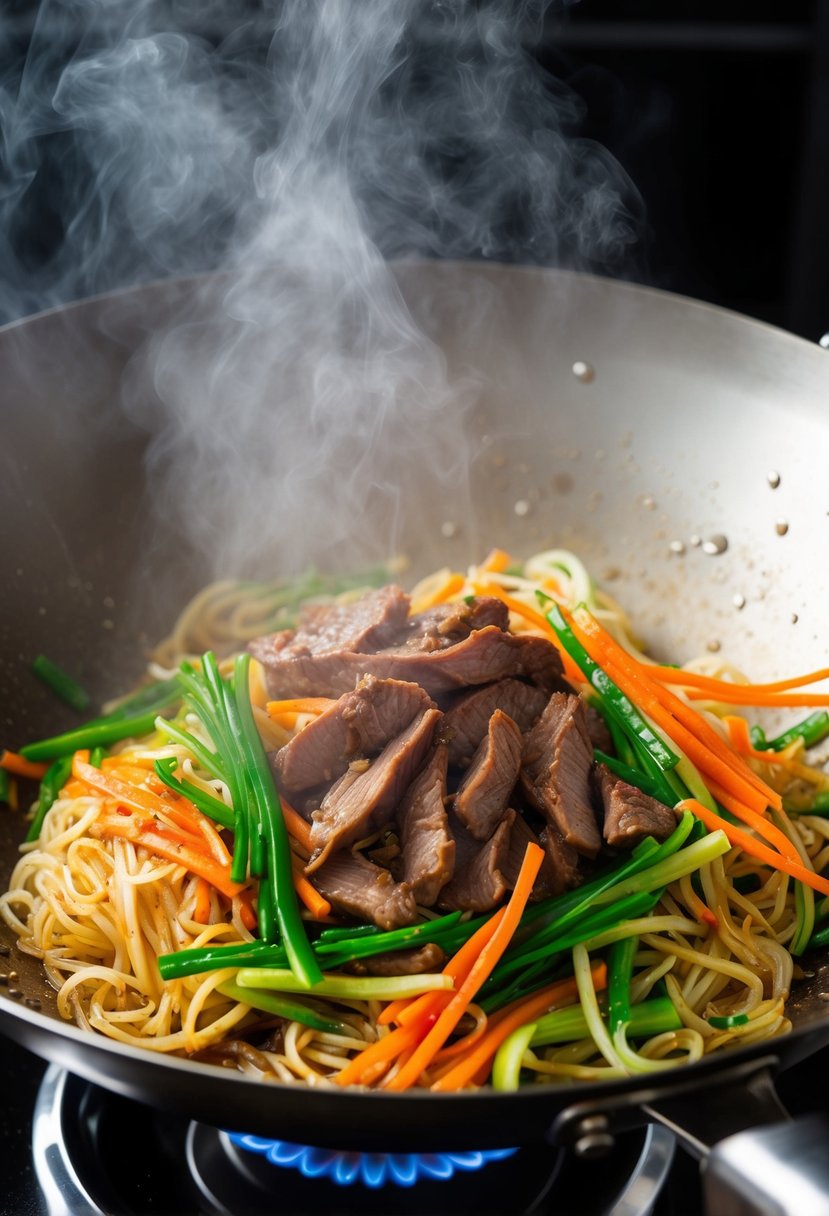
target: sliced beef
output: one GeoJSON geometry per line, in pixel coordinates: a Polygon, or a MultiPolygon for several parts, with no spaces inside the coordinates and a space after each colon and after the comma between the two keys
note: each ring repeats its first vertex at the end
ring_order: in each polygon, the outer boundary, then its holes
{"type": "Polygon", "coordinates": [[[510,887],[502,869],[509,854],[511,830],[517,812],[508,810],[490,839],[484,845],[475,840],[454,816],[449,819],[456,846],[456,864],[453,879],[441,891],[438,902],[440,908],[446,910],[466,910],[477,913],[489,911],[499,903],[510,887]]]}
{"type": "Polygon", "coordinates": [[[591,705],[585,704],[585,719],[589,738],[593,748],[600,750],[606,754],[613,755],[614,749],[611,735],[603,716],[591,705]]]}
{"type": "Polygon", "coordinates": [[[420,712],[433,706],[430,698],[418,685],[395,680],[381,680],[368,675],[353,691],[344,694],[329,708],[312,721],[275,755],[272,765],[280,790],[288,796],[332,782],[340,776],[355,757],[372,756],[406,728],[420,712]]]}
{"type": "Polygon", "coordinates": [[[601,763],[596,768],[595,777],[604,808],[604,823],[603,832],[605,841],[614,848],[631,848],[647,836],[652,836],[660,841],[666,839],[676,827],[676,816],[672,809],[621,779],[601,763]]]}
{"type": "Polygon", "coordinates": [[[357,854],[342,851],[332,856],[314,873],[314,885],[332,904],[345,913],[369,921],[384,929],[392,929],[412,924],[416,921],[418,913],[413,895],[405,884],[396,883],[388,871],[357,854]]]}
{"type": "Polygon", "coordinates": [[[489,720],[487,732],[459,786],[454,801],[454,810],[457,817],[475,839],[483,841],[488,839],[503,816],[518,778],[521,762],[523,738],[517,724],[500,709],[496,709],[489,720]]]}
{"type": "Polygon", "coordinates": [[[587,730],[583,701],[576,694],[554,693],[540,719],[525,738],[521,772],[522,785],[531,804],[558,828],[567,843],[585,856],[595,857],[601,846],[601,839],[591,799],[591,775],[593,752],[587,730]]]}
{"type": "Polygon", "coordinates": [[[452,877],[455,864],[455,843],[449,832],[445,801],[446,797],[447,751],[445,744],[438,743],[421,771],[409,787],[397,812],[397,818],[402,858],[402,877],[413,892],[416,902],[429,908],[434,904],[440,891],[452,877]]]}
{"type": "Polygon", "coordinates": [[[547,855],[551,872],[554,876],[554,888],[551,894],[559,894],[566,890],[579,886],[583,881],[583,876],[580,870],[580,858],[578,852],[566,842],[554,824],[548,824],[540,833],[539,840],[547,855]]]}
{"type": "Polygon", "coordinates": [[[379,976],[413,975],[439,971],[447,959],[441,947],[435,943],[427,943],[420,947],[377,955],[363,959],[349,967],[351,971],[379,976]]]}
{"type": "Polygon", "coordinates": [[[466,638],[473,630],[491,626],[507,631],[509,623],[509,610],[503,602],[493,597],[477,597],[467,602],[442,604],[410,617],[406,625],[405,637],[398,640],[402,644],[406,644],[408,648],[426,652],[444,648],[466,638]]]}
{"type": "Polygon", "coordinates": [[[335,850],[345,848],[370,832],[388,822],[427,754],[441,714],[437,709],[425,709],[399,736],[389,742],[365,770],[355,774],[351,769],[331,788],[312,817],[311,837],[312,857],[308,867],[309,873],[322,865],[335,850]]]}
{"type": "Polygon", "coordinates": [[[442,731],[449,747],[449,760],[452,767],[466,768],[487,733],[490,718],[497,708],[511,717],[521,732],[528,731],[546,707],[548,696],[542,689],[517,679],[508,678],[455,695],[446,709],[442,731]]]}
{"type": "MultiPolygon", "coordinates": [[[[501,864],[501,870],[510,890],[514,887],[525,856],[528,843],[543,844],[521,814],[516,814],[511,827],[508,851],[501,864]]],[[[546,855],[532,888],[531,900],[536,901],[558,894],[563,888],[549,855],[546,855]]]]}

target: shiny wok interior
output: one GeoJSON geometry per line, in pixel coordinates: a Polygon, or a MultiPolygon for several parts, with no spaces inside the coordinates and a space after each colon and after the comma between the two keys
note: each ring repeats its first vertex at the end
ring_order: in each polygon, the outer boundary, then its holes
{"type": "MultiPolygon", "coordinates": [[[[419,326],[445,351],[449,375],[473,386],[464,424],[470,439],[470,508],[461,497],[426,492],[403,506],[398,545],[413,561],[408,578],[441,564],[465,566],[494,543],[523,555],[551,545],[572,547],[629,611],[652,651],[676,662],[718,645],[759,680],[827,663],[829,501],[824,458],[829,446],[829,354],[781,331],[677,296],[562,272],[441,263],[400,266],[395,275],[419,326]]],[[[156,284],[51,312],[0,331],[4,442],[0,447],[4,574],[0,584],[0,690],[3,744],[14,747],[77,721],[28,672],[31,659],[41,651],[71,670],[99,700],[117,694],[141,673],[149,644],[163,634],[176,608],[213,572],[172,528],[160,528],[150,509],[143,454],[151,437],[118,409],[122,380],[153,333],[220,309],[228,279],[214,278],[156,284]]],[[[567,1102],[636,1091],[638,1082],[535,1089],[516,1095],[477,1093],[446,1096],[334,1093],[260,1083],[212,1066],[165,1058],[82,1033],[59,1020],[37,965],[20,955],[3,927],[1,969],[13,974],[0,991],[0,1029],[39,1054],[121,1092],[224,1126],[345,1147],[459,1148],[503,1143],[507,1126],[515,1142],[543,1138],[567,1102]]],[[[791,1003],[795,1034],[755,1053],[792,1063],[829,1042],[827,961],[818,958],[791,1003]]],[[[25,829],[22,815],[0,809],[0,864],[4,885],[25,829]]],[[[723,1063],[709,1059],[685,1073],[716,1078],[723,1063]]]]}

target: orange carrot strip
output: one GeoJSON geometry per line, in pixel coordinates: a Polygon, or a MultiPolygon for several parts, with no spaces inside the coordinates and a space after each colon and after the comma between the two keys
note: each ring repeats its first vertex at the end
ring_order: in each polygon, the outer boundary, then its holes
{"type": "Polygon", "coordinates": [[[496,930],[480,952],[467,977],[442,1011],[434,1024],[412,1053],[411,1057],[389,1081],[386,1088],[392,1091],[404,1090],[414,1084],[449,1037],[476,993],[491,973],[510,941],[519,923],[544,857],[544,851],[537,845],[530,843],[527,847],[517,881],[496,930]]]}
{"type": "Polygon", "coordinates": [[[349,1062],[341,1072],[332,1078],[336,1084],[343,1086],[354,1084],[369,1084],[382,1075],[402,1052],[416,1044],[422,1033],[421,1026],[399,1027],[385,1035],[363,1050],[349,1062]]]}
{"type": "MultiPolygon", "coordinates": [[[[491,1062],[498,1048],[515,1029],[536,1019],[554,1006],[568,1002],[579,995],[575,978],[571,977],[553,984],[529,997],[512,1003],[491,1018],[489,1028],[481,1041],[450,1070],[444,1074],[430,1086],[433,1091],[444,1092],[459,1089],[467,1085],[483,1065],[491,1062]]],[[[592,968],[594,986],[598,989],[605,988],[607,980],[605,963],[595,963],[592,968]]]]}
{"type": "Polygon", "coordinates": [[[790,693],[762,695],[757,693],[747,698],[727,693],[714,695],[697,689],[689,689],[686,694],[691,701],[712,700],[742,706],[747,705],[770,708],[829,707],[829,694],[798,694],[790,693]]]}
{"type": "Polygon", "coordinates": [[[119,836],[145,846],[152,852],[180,864],[195,874],[205,879],[230,899],[242,890],[241,885],[231,881],[228,868],[221,867],[209,854],[199,851],[189,843],[183,843],[181,834],[169,829],[163,833],[153,819],[137,823],[131,815],[121,816],[117,814],[110,816],[102,816],[96,822],[94,830],[104,836],[119,836]]]}
{"type": "Polygon", "coordinates": [[[445,602],[462,590],[466,582],[465,576],[456,572],[451,572],[431,593],[418,598],[411,611],[421,612],[445,602]]]}
{"type": "Polygon", "coordinates": [[[311,826],[299,813],[283,800],[281,800],[282,813],[289,834],[300,844],[310,852],[311,848],[310,834],[311,826]]]}
{"type": "Polygon", "coordinates": [[[193,914],[193,919],[200,924],[205,924],[209,923],[210,910],[210,903],[209,886],[204,878],[198,876],[196,884],[196,896],[193,914]]]}
{"type": "Polygon", "coordinates": [[[789,858],[782,856],[767,845],[757,840],[745,831],[717,815],[695,799],[687,799],[676,805],[679,810],[689,810],[711,830],[722,830],[732,845],[738,847],[761,862],[798,880],[824,895],[829,895],[829,881],[810,870],[800,862],[795,862],[789,858]]]}
{"type": "MultiPolygon", "coordinates": [[[[806,685],[829,679],[829,668],[820,669],[804,675],[773,682],[740,684],[711,677],[698,673],[660,665],[649,665],[647,669],[650,675],[664,683],[680,685],[685,687],[706,690],[717,694],[717,699],[722,699],[719,694],[754,694],[768,695],[783,692],[806,685]]],[[[754,704],[750,700],[744,704],[754,704]]]]}
{"type": "Polygon", "coordinates": [[[730,740],[735,749],[744,756],[769,764],[786,765],[788,762],[786,758],[773,751],[762,751],[755,749],[751,741],[748,723],[743,717],[736,715],[725,715],[722,719],[728,730],[730,740]]]}
{"type": "Polygon", "coordinates": [[[571,622],[573,630],[578,639],[606,671],[609,677],[669,734],[701,771],[714,777],[741,801],[762,813],[769,804],[778,809],[783,805],[780,796],[757,777],[695,709],[686,704],[667,689],[647,677],[647,669],[628,654],[585,609],[575,609],[571,622]]]}
{"type": "Polygon", "coordinates": [[[772,822],[735,799],[713,779],[708,778],[708,785],[710,793],[721,805],[764,838],[767,842],[784,856],[795,862],[800,861],[800,855],[795,846],[788,836],[772,822]]]}
{"type": "Polygon", "coordinates": [[[305,875],[302,861],[292,853],[291,857],[293,884],[295,891],[313,917],[318,920],[325,920],[331,913],[331,905],[315,888],[305,875]]]}
{"type": "Polygon", "coordinates": [[[38,781],[44,777],[48,766],[43,763],[30,762],[20,755],[6,748],[0,756],[0,767],[17,776],[38,781]]]}
{"type": "Polygon", "coordinates": [[[512,563],[512,559],[506,551],[496,547],[492,549],[484,560],[478,567],[479,572],[494,573],[503,573],[512,563]]]}
{"type": "Polygon", "coordinates": [[[322,697],[307,697],[301,698],[268,701],[265,707],[269,716],[276,718],[282,715],[288,715],[309,714],[320,715],[337,702],[333,699],[322,697]]]}

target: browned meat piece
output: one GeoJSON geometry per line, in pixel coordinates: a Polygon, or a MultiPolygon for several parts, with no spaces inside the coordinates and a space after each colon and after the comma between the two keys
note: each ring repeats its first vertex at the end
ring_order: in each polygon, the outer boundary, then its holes
{"type": "Polygon", "coordinates": [[[611,734],[603,717],[592,705],[585,704],[585,717],[589,739],[593,748],[600,750],[606,754],[614,755],[614,749],[611,734]]]}
{"type": "Polygon", "coordinates": [[[601,763],[596,768],[595,775],[604,808],[604,839],[610,846],[618,848],[632,848],[648,835],[660,840],[666,839],[676,827],[676,815],[672,809],[621,779],[601,763]]]}
{"type": "Polygon", "coordinates": [[[446,709],[442,732],[449,746],[449,762],[455,767],[466,768],[487,733],[490,718],[498,708],[510,716],[522,732],[528,731],[547,705],[548,696],[542,689],[515,679],[506,679],[456,695],[446,709]]]}
{"type": "Polygon", "coordinates": [[[383,976],[412,975],[440,971],[446,960],[445,952],[435,943],[427,943],[421,947],[382,954],[359,960],[359,964],[354,964],[348,969],[372,975],[383,976]]]}
{"type": "Polygon", "coordinates": [[[478,597],[468,602],[442,604],[410,617],[407,623],[405,637],[399,640],[399,644],[405,644],[411,649],[426,651],[443,648],[465,638],[474,630],[493,625],[502,630],[507,630],[509,622],[509,611],[503,602],[493,597],[478,597]]]}
{"type": "Polygon", "coordinates": [[[397,813],[404,880],[411,888],[417,903],[430,908],[441,890],[453,875],[455,862],[455,844],[449,832],[445,807],[447,763],[447,747],[443,744],[438,744],[421,772],[410,786],[397,813]]]}
{"type": "Polygon", "coordinates": [[[583,702],[577,695],[554,693],[541,717],[526,737],[521,772],[522,785],[531,804],[558,828],[567,843],[585,856],[595,857],[601,846],[601,839],[591,799],[591,777],[593,750],[588,736],[583,702]]]}
{"type": "Polygon", "coordinates": [[[411,892],[405,884],[396,883],[389,872],[357,854],[342,851],[330,857],[314,874],[314,885],[331,903],[344,912],[374,923],[382,929],[392,929],[412,924],[417,920],[417,909],[411,892]]]}
{"type": "Polygon", "coordinates": [[[389,742],[376,759],[363,771],[356,773],[351,769],[331,788],[312,817],[311,842],[313,853],[308,868],[309,873],[321,866],[334,851],[349,846],[372,830],[388,822],[427,754],[441,714],[437,709],[426,709],[401,734],[389,742]]]}
{"type": "Polygon", "coordinates": [[[545,849],[554,879],[554,886],[551,894],[557,895],[568,889],[579,886],[584,880],[579,867],[579,855],[575,849],[566,842],[555,825],[549,824],[540,832],[539,841],[545,849]]]}
{"type": "Polygon", "coordinates": [[[393,643],[405,628],[410,606],[410,599],[398,586],[389,585],[369,592],[358,600],[347,604],[307,604],[301,610],[297,629],[276,634],[283,658],[287,659],[308,654],[324,654],[340,650],[361,652],[374,650],[393,643]]]}
{"type": "Polygon", "coordinates": [[[511,830],[517,812],[508,810],[490,839],[484,845],[474,839],[453,815],[449,821],[456,846],[456,864],[453,879],[441,891],[438,901],[439,908],[449,911],[461,909],[478,913],[491,910],[500,902],[510,887],[502,870],[509,852],[511,830]]]}
{"type": "Polygon", "coordinates": [[[517,724],[500,709],[496,709],[489,721],[487,734],[481,743],[456,793],[453,809],[458,818],[475,839],[483,841],[490,837],[506,809],[517,780],[521,762],[523,738],[517,724]]]}
{"type": "MultiPolygon", "coordinates": [[[[544,846],[521,814],[516,814],[510,832],[509,849],[501,864],[501,870],[510,890],[514,887],[526,852],[527,844],[532,842],[544,846]]],[[[559,893],[563,888],[549,855],[546,855],[532,889],[531,900],[537,901],[559,893]]]]}
{"type": "Polygon", "coordinates": [[[393,738],[400,734],[421,711],[434,706],[427,694],[417,685],[395,680],[382,680],[369,676],[360,682],[354,690],[341,696],[336,703],[311,722],[273,757],[272,765],[280,790],[289,798],[299,792],[332,782],[343,773],[354,758],[374,755],[393,738]]]}

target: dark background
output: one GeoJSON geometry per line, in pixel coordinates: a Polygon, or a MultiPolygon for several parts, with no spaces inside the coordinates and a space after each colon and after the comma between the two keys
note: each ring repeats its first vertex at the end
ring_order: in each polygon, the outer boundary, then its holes
{"type": "MultiPolygon", "coordinates": [[[[748,313],[817,340],[829,327],[829,0],[583,0],[550,9],[535,53],[546,68],[584,99],[585,112],[579,133],[597,140],[615,155],[642,195],[646,227],[632,264],[611,272],[748,313]]],[[[60,235],[55,218],[55,175],[48,158],[7,235],[36,273],[49,258],[60,235]]],[[[240,19],[271,21],[274,6],[239,0],[231,4],[188,4],[186,0],[177,9],[205,38],[219,41],[240,19]]],[[[11,90],[23,64],[38,4],[6,0],[0,42],[0,77],[11,90]]],[[[72,34],[62,25],[55,36],[66,41],[66,58],[72,57],[72,34]]],[[[121,284],[91,282],[82,294],[121,284]]],[[[33,311],[36,298],[20,304],[20,312],[33,311]]]]}

